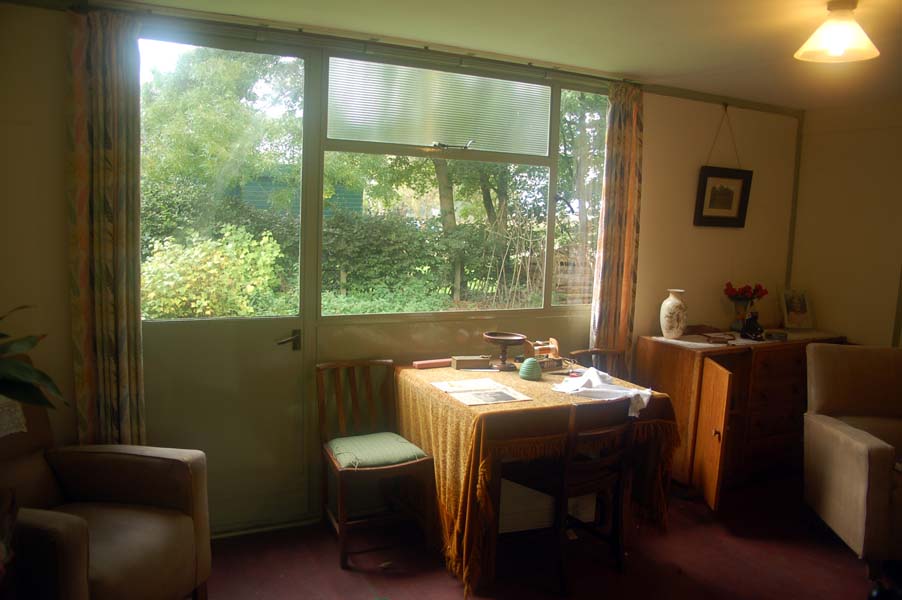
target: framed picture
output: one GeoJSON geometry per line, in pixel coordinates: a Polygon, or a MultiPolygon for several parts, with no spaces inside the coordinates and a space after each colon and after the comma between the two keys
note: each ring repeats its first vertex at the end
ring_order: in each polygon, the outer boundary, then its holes
{"type": "Polygon", "coordinates": [[[694,225],[701,226],[735,227],[744,228],[753,172],[748,170],[734,169],[709,166],[703,166],[700,171],[694,221],[694,225]]]}
{"type": "Polygon", "coordinates": [[[810,303],[804,291],[787,289],[783,291],[781,304],[784,318],[784,328],[789,329],[810,329],[814,327],[810,303]]]}

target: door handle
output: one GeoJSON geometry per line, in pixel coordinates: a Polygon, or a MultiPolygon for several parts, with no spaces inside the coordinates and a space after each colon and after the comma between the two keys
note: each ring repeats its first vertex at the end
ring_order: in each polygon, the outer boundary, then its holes
{"type": "Polygon", "coordinates": [[[712,431],[712,435],[719,441],[721,441],[721,433],[719,430],[715,429],[712,431]]]}
{"type": "Polygon", "coordinates": [[[299,351],[301,347],[301,329],[291,329],[291,336],[280,340],[274,343],[278,345],[282,345],[286,344],[291,343],[291,347],[293,351],[299,351]]]}

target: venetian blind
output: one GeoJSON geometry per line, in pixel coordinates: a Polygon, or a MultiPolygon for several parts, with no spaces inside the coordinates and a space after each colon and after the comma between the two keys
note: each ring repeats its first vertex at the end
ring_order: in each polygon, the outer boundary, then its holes
{"type": "Polygon", "coordinates": [[[548,86],[442,71],[332,57],[329,64],[328,123],[327,134],[330,139],[350,140],[428,146],[438,143],[456,146],[468,145],[475,150],[548,156],[551,92],[548,86]]]}

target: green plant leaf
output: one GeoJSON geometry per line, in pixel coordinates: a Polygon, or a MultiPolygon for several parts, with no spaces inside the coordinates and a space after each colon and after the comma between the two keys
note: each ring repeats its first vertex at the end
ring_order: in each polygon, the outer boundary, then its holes
{"type": "Polygon", "coordinates": [[[23,361],[13,358],[0,357],[0,382],[12,380],[30,384],[35,384],[43,386],[57,396],[61,397],[62,395],[59,389],[49,376],[45,373],[23,361]]]}
{"type": "Polygon", "coordinates": [[[25,353],[37,345],[45,336],[43,335],[32,335],[10,340],[4,342],[0,342],[0,355],[12,355],[25,353]]]}
{"type": "Polygon", "coordinates": [[[5,313],[0,316],[0,321],[1,321],[10,315],[18,311],[25,309],[32,308],[32,305],[20,305],[11,309],[5,313]]]}
{"type": "Polygon", "coordinates": [[[17,381],[4,380],[0,380],[0,395],[7,398],[21,403],[47,407],[51,408],[55,408],[40,388],[34,385],[17,381]]]}

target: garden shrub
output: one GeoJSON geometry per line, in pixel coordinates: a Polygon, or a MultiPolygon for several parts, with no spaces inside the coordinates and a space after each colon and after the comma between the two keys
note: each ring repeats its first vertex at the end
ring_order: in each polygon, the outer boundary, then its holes
{"type": "Polygon", "coordinates": [[[195,232],[183,243],[170,238],[155,242],[142,270],[142,312],[145,319],[157,319],[193,317],[225,317],[270,314],[263,309],[274,304],[280,282],[275,265],[283,253],[270,234],[264,233],[257,240],[243,228],[225,224],[216,238],[204,238],[195,232]]]}

